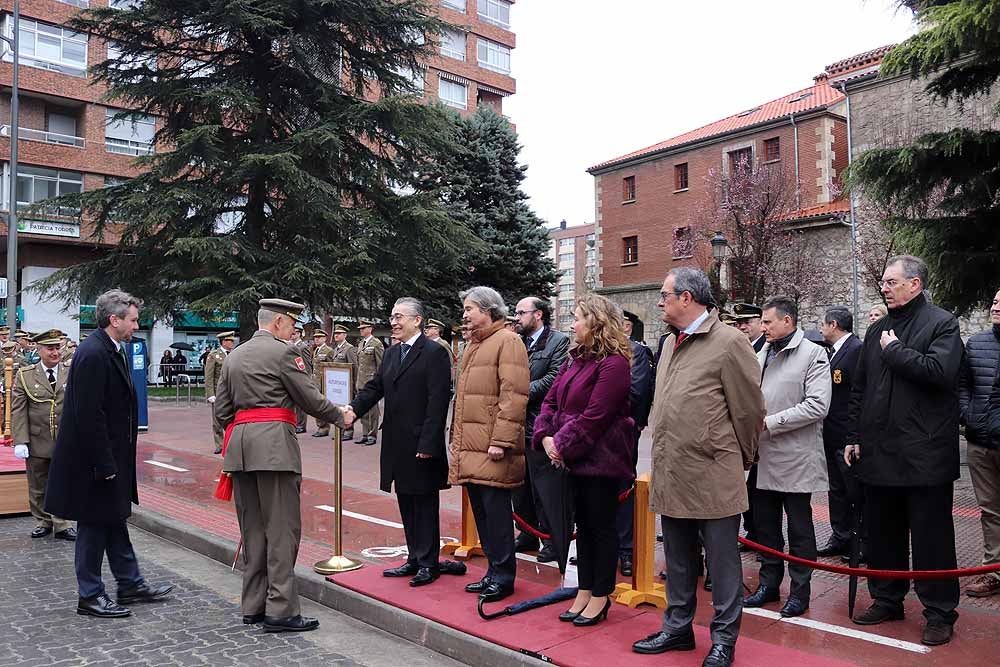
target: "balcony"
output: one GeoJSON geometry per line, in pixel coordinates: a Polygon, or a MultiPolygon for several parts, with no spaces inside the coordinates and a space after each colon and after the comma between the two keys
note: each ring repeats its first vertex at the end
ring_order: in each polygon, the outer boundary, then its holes
{"type": "Polygon", "coordinates": [[[107,137],[105,142],[106,152],[111,153],[134,156],[152,155],[155,151],[151,143],[146,142],[119,139],[107,137]]]}
{"type": "MultiPolygon", "coordinates": [[[[85,148],[85,138],[22,127],[18,131],[19,139],[23,140],[85,148]]],[[[11,137],[11,128],[9,124],[0,125],[0,136],[5,137],[11,137]]]]}

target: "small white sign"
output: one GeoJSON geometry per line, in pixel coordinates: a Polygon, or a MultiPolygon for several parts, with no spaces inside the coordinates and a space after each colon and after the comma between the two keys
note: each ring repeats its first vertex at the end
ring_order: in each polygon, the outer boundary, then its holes
{"type": "Polygon", "coordinates": [[[41,234],[54,236],[80,238],[80,227],[78,223],[74,223],[46,220],[19,219],[17,226],[19,232],[41,234]]]}
{"type": "Polygon", "coordinates": [[[345,405],[350,403],[351,399],[351,372],[350,368],[334,368],[328,367],[323,369],[324,387],[324,395],[330,402],[336,405],[345,405]]]}
{"type": "Polygon", "coordinates": [[[8,285],[8,281],[6,277],[0,279],[0,299],[6,299],[7,297],[8,285]]]}

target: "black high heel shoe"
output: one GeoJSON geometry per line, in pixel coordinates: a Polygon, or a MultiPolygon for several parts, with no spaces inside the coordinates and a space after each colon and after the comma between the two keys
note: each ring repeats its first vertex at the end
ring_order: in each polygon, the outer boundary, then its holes
{"type": "Polygon", "coordinates": [[[580,616],[580,612],[573,612],[568,610],[559,614],[559,620],[563,622],[573,622],[576,618],[580,616]]]}
{"type": "Polygon", "coordinates": [[[600,613],[594,617],[587,617],[580,614],[572,621],[575,626],[580,627],[584,627],[596,625],[607,618],[612,602],[610,596],[600,613]]]}

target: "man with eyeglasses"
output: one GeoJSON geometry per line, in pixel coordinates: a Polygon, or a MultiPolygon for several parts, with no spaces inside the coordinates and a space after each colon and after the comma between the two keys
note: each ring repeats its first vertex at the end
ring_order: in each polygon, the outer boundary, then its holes
{"type": "MultiPolygon", "coordinates": [[[[964,351],[957,320],[951,314],[931,304],[923,293],[928,279],[927,265],[917,257],[903,255],[889,259],[881,283],[881,289],[889,314],[868,328],[855,374],[849,407],[845,462],[856,467],[867,492],[868,558],[871,569],[909,570],[909,547],[912,542],[913,570],[945,570],[957,567],[952,509],[954,480],[959,478],[959,377],[964,351]]],[[[958,579],[916,580],[915,588],[927,621],[922,638],[924,645],[939,645],[950,641],[958,614],[959,588],[958,579]]],[[[873,625],[902,618],[909,581],[871,578],[868,583],[873,605],[853,619],[859,625],[873,625]]]]}
{"type": "MultiPolygon", "coordinates": [[[[549,457],[543,450],[535,450],[530,446],[534,424],[546,395],[568,354],[569,338],[564,334],[551,328],[551,306],[549,302],[537,297],[526,297],[517,303],[514,316],[528,352],[530,384],[525,426],[525,446],[526,467],[525,484],[513,491],[513,510],[529,524],[540,529],[544,533],[548,533],[548,524],[539,494],[532,481],[532,471],[551,464],[549,457]]],[[[519,552],[533,551],[539,548],[539,539],[523,531],[515,539],[515,550],[519,552]]],[[[556,553],[548,541],[543,540],[537,555],[538,562],[551,562],[556,560],[556,553]]]]}

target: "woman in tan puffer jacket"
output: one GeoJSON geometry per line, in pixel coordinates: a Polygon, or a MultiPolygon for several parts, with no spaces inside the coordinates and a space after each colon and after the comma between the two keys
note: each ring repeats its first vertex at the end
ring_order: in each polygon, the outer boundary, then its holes
{"type": "Polygon", "coordinates": [[[511,489],[523,484],[525,473],[524,444],[524,426],[530,379],[526,348],[520,336],[505,329],[506,306],[498,293],[489,287],[475,287],[459,295],[463,300],[463,322],[470,332],[470,339],[463,356],[461,372],[457,380],[450,447],[449,483],[466,485],[483,548],[489,561],[489,569],[482,581],[467,585],[466,590],[478,594],[488,601],[497,601],[512,594],[516,570],[511,499],[511,489]]]}

